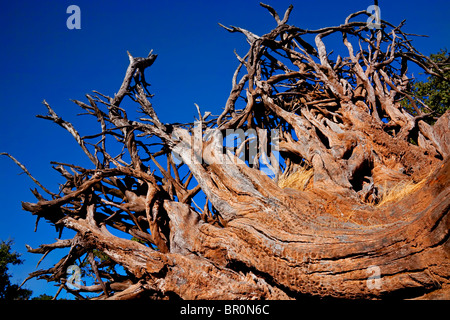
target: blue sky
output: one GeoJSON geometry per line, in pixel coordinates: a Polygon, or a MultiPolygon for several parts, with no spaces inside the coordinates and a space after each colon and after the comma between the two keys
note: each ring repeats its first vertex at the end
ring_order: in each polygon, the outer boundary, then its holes
{"type": "MultiPolygon", "coordinates": [[[[80,1],[26,1],[2,1],[0,16],[0,62],[2,74],[0,78],[0,109],[3,121],[0,127],[0,152],[8,152],[26,165],[33,175],[51,190],[56,191],[62,180],[49,164],[52,160],[90,166],[84,155],[68,132],[50,122],[35,118],[36,114],[46,114],[46,109],[41,103],[44,98],[63,119],[73,122],[82,135],[97,133],[98,126],[83,117],[75,117],[81,110],[68,99],[85,100],[84,95],[94,90],[110,95],[118,90],[128,63],[127,49],[135,56],[145,56],[151,48],[159,56],[147,73],[147,80],[152,84],[151,91],[155,96],[152,103],[163,122],[175,122],[192,121],[197,112],[193,103],[198,103],[203,112],[208,110],[215,114],[220,113],[231,88],[231,77],[237,65],[233,50],[243,55],[248,49],[243,35],[228,33],[216,24],[241,26],[258,34],[269,32],[275,25],[271,16],[253,0],[127,1],[80,1]],[[81,30],[70,30],[66,27],[67,7],[73,3],[81,8],[81,30]]],[[[35,247],[43,243],[52,243],[58,235],[51,226],[42,221],[34,234],[35,217],[21,210],[20,201],[36,201],[29,189],[36,186],[9,158],[0,157],[0,240],[15,239],[14,250],[20,252],[26,261],[24,265],[11,267],[14,282],[21,282],[35,267],[40,255],[26,254],[25,243],[35,247]]],[[[449,47],[450,21],[450,2],[446,0],[410,1],[394,1],[380,0],[381,18],[396,24],[407,18],[404,31],[429,35],[429,38],[415,38],[413,44],[424,54],[436,53],[440,48],[449,47]]],[[[342,23],[347,15],[353,12],[366,9],[374,1],[322,0],[309,1],[289,0],[265,1],[283,14],[289,3],[295,5],[289,22],[300,27],[312,29],[342,23]]],[[[34,291],[34,296],[44,293],[53,294],[58,289],[44,281],[32,280],[25,286],[34,291]]],[[[62,255],[51,252],[39,268],[50,268],[62,255]]],[[[69,238],[72,233],[64,232],[62,238],[69,238]]],[[[326,47],[333,48],[333,42],[326,47]]]]}

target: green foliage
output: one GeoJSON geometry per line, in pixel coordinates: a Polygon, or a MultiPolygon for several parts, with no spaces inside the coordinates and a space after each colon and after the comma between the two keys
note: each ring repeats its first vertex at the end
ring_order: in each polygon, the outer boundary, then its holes
{"type": "Polygon", "coordinates": [[[10,252],[13,241],[9,240],[8,242],[1,241],[0,246],[0,299],[11,300],[27,300],[31,295],[32,291],[30,290],[19,288],[19,286],[15,284],[11,284],[10,279],[11,275],[8,274],[8,264],[19,265],[23,263],[23,260],[19,259],[20,254],[14,252],[10,252]]]}
{"type": "MultiPolygon", "coordinates": [[[[433,75],[429,75],[426,81],[417,81],[412,84],[411,91],[416,99],[419,99],[425,103],[431,110],[421,109],[426,113],[432,112],[435,119],[443,114],[450,109],[450,70],[449,66],[450,60],[449,54],[446,49],[442,49],[436,54],[431,54],[430,59],[445,70],[444,75],[445,79],[433,75]]],[[[413,109],[409,101],[406,98],[403,102],[403,106],[410,112],[413,114],[417,113],[413,109]]],[[[432,118],[428,120],[431,123],[435,122],[432,118]]],[[[416,102],[417,106],[421,107],[420,103],[416,102]]]]}
{"type": "Polygon", "coordinates": [[[32,300],[51,300],[54,298],[51,296],[46,294],[42,294],[38,296],[31,299],[32,300]]]}
{"type": "Polygon", "coordinates": [[[146,243],[146,242],[133,236],[131,239],[131,240],[145,245],[146,243]]]}
{"type": "MultiPolygon", "coordinates": [[[[94,249],[92,252],[98,269],[100,273],[107,274],[115,274],[117,273],[115,269],[116,263],[106,254],[98,250],[94,249]]],[[[96,276],[89,261],[87,253],[83,259],[79,259],[78,265],[81,271],[81,277],[85,285],[93,284],[96,280],[96,276]]]]}
{"type": "MultiPolygon", "coordinates": [[[[38,296],[31,298],[31,300],[53,300],[53,296],[49,295],[44,293],[45,294],[42,294],[38,296]]],[[[68,300],[63,298],[61,299],[55,299],[58,300],[68,300]]]]}

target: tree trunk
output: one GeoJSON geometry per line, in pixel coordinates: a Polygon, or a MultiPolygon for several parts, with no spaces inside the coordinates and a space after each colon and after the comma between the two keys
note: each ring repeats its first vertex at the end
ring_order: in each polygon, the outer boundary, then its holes
{"type": "Polygon", "coordinates": [[[450,246],[449,238],[450,178],[449,110],[432,125],[423,121],[433,116],[408,93],[407,62],[414,62],[431,74],[441,76],[448,66],[438,65],[412,48],[400,28],[383,21],[380,30],[368,30],[365,22],[349,22],[366,11],[350,15],[343,25],[315,30],[304,30],[287,24],[292,5],[282,19],[270,6],[265,5],[279,26],[261,38],[241,27],[225,27],[228,31],[244,33],[250,45],[250,51],[243,57],[233,77],[231,93],[222,114],[209,120],[207,113],[194,124],[175,125],[161,124],[149,100],[144,72],[156,60],[156,54],[141,59],[132,57],[119,93],[113,99],[96,92],[95,97],[87,96],[90,104],[74,101],[99,120],[102,130],[99,134],[81,137],[71,124],[61,119],[46,102],[50,115],[40,117],[54,121],[69,131],[95,166],[93,170],[55,162],[57,170],[68,180],[57,195],[44,188],[53,200],[47,200],[35,190],[37,204],[23,203],[24,209],[55,224],[57,229],[70,228],[77,232],[76,237],[28,251],[45,254],[57,248],[70,248],[68,255],[52,268],[34,272],[30,276],[58,282],[71,293],[99,292],[99,299],[167,298],[200,299],[292,299],[310,297],[365,298],[450,298],[450,246]],[[79,286],[78,291],[67,287],[67,267],[87,255],[99,284],[91,286],[79,286]],[[331,61],[322,39],[333,33],[341,33],[349,56],[331,61]],[[125,110],[118,106],[125,97],[132,98],[151,119],[128,120],[125,110]],[[110,263],[124,266],[127,276],[107,272],[93,260],[93,251],[106,254],[110,263]],[[105,142],[111,135],[124,146],[131,160],[128,164],[121,154],[113,156],[106,151],[105,142]],[[247,135],[240,138],[240,146],[224,151],[224,139],[241,129],[247,135]],[[368,48],[355,53],[352,44],[355,38],[367,42],[368,48]],[[112,228],[125,232],[139,241],[134,241],[109,233],[112,228]],[[157,151],[142,136],[156,138],[163,147],[157,151]],[[408,113],[400,104],[407,97],[416,113],[408,113]],[[236,111],[236,105],[245,89],[244,109],[236,111]],[[315,35],[315,48],[301,37],[315,35]],[[207,197],[202,210],[196,203],[203,193],[207,197]],[[101,137],[92,150],[85,141],[101,137]],[[254,154],[250,148],[255,139],[258,147],[254,154]],[[99,102],[107,107],[106,112],[97,106],[99,102]],[[272,168],[272,178],[263,172],[272,168]],[[282,159],[276,162],[276,149],[282,159]],[[253,156],[242,159],[242,153],[253,156]],[[277,133],[268,137],[268,130],[277,133]]]}

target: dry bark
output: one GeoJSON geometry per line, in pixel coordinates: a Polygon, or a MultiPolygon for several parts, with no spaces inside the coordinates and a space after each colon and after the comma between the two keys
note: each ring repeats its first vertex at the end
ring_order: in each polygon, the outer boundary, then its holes
{"type": "Polygon", "coordinates": [[[29,276],[60,282],[61,286],[81,297],[81,292],[99,292],[97,299],[171,298],[196,299],[286,299],[310,297],[369,298],[449,297],[450,277],[449,219],[450,195],[449,110],[431,126],[423,121],[428,115],[409,93],[408,63],[414,62],[431,74],[442,77],[445,66],[438,66],[414,49],[402,28],[383,21],[380,30],[368,30],[365,22],[351,21],[368,13],[363,11],[350,15],[342,25],[314,30],[305,30],[287,24],[292,5],[281,18],[271,6],[263,5],[277,21],[277,27],[261,37],[239,27],[224,27],[227,31],[243,33],[251,46],[233,75],[231,93],[220,116],[200,115],[197,123],[161,124],[151,103],[144,72],[157,59],[154,53],[145,58],[134,58],[129,54],[130,64],[118,93],[112,98],[97,92],[87,98],[89,103],[73,101],[100,122],[101,133],[82,137],[71,124],[61,119],[45,101],[49,114],[41,117],[55,122],[69,131],[95,166],[91,169],[55,162],[55,168],[67,180],[57,194],[42,188],[52,197],[48,200],[36,190],[37,203],[23,203],[23,209],[54,224],[57,229],[69,228],[77,232],[76,237],[28,251],[44,254],[58,248],[70,248],[70,253],[52,268],[34,272],[29,276]],[[276,177],[265,176],[259,164],[267,154],[260,152],[244,162],[238,158],[241,151],[248,152],[252,138],[242,140],[240,147],[224,153],[222,135],[227,129],[255,130],[260,142],[267,138],[264,130],[279,130],[280,163],[271,162],[276,177]],[[66,269],[82,256],[89,257],[98,284],[73,290],[66,286],[66,269]],[[94,249],[126,269],[127,276],[105,273],[92,257],[94,249]],[[325,37],[340,34],[349,57],[332,59],[324,44],[325,37]],[[301,189],[282,188],[276,179],[294,175],[302,170],[312,173],[301,189]],[[148,118],[130,120],[120,105],[124,98],[134,100],[148,118]],[[113,156],[106,149],[106,141],[113,138],[123,146],[123,152],[113,156]],[[111,234],[108,230],[117,229],[141,240],[137,242],[111,234]],[[415,109],[413,115],[400,106],[401,99],[410,99],[415,109]],[[207,198],[202,210],[192,199],[201,191],[207,198]],[[179,155],[183,162],[175,162],[172,152],[179,155]],[[314,37],[314,47],[304,39],[314,37]],[[245,105],[238,111],[240,100],[245,105]]]}

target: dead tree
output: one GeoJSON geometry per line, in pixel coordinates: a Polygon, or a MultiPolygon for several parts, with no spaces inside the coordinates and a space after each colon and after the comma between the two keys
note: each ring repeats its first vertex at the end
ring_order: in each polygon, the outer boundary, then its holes
{"type": "Polygon", "coordinates": [[[232,78],[232,89],[221,115],[201,114],[195,123],[165,124],[160,121],[151,103],[144,72],[157,58],[152,52],[146,58],[136,58],[129,54],[130,63],[119,91],[113,98],[95,91],[85,102],[74,100],[76,104],[99,121],[101,129],[97,135],[81,136],[71,123],[64,120],[44,101],[49,113],[40,117],[54,122],[69,131],[92,163],[91,169],[53,161],[54,167],[66,180],[57,193],[42,187],[48,197],[34,190],[38,203],[23,203],[23,209],[53,224],[60,231],[67,228],[77,231],[73,239],[60,240],[28,251],[44,254],[58,248],[69,248],[68,254],[52,268],[33,272],[30,276],[60,283],[61,287],[83,298],[83,292],[99,292],[98,299],[166,298],[201,299],[285,299],[311,297],[365,298],[449,297],[450,274],[449,243],[450,169],[449,110],[431,126],[422,120],[433,116],[425,102],[416,100],[409,92],[408,64],[415,63],[427,73],[442,77],[448,65],[438,65],[415,49],[401,28],[382,20],[380,29],[368,29],[366,21],[368,14],[362,11],[349,15],[341,25],[313,30],[305,30],[288,24],[291,5],[281,18],[273,8],[263,4],[278,24],[271,32],[260,36],[239,27],[223,27],[230,32],[242,33],[251,47],[243,57],[236,54],[239,64],[232,78]],[[70,289],[67,285],[67,268],[83,257],[87,257],[97,278],[97,284],[70,289]],[[106,272],[91,256],[94,251],[108,256],[109,263],[123,266],[127,275],[106,272]],[[227,133],[239,130],[256,134],[240,140],[237,148],[223,148],[227,133]],[[125,99],[136,102],[145,116],[130,120],[121,102],[125,99]],[[341,37],[343,46],[335,54],[325,47],[325,39],[330,36],[341,37]],[[270,146],[246,158],[255,139],[270,146]],[[117,155],[107,149],[110,143],[121,144],[123,148],[117,155]],[[407,112],[401,104],[407,98],[415,112],[407,112]],[[122,237],[110,233],[113,228],[129,235],[122,237]],[[269,130],[278,132],[277,139],[266,137],[269,130]],[[273,176],[263,174],[266,168],[272,168],[273,176]],[[280,156],[278,161],[272,161],[277,151],[280,156]]]}

